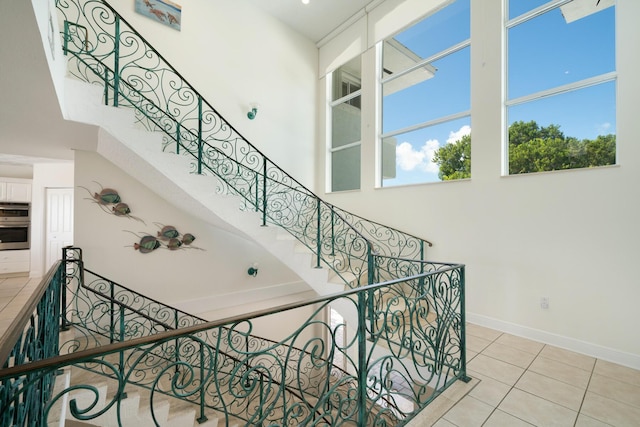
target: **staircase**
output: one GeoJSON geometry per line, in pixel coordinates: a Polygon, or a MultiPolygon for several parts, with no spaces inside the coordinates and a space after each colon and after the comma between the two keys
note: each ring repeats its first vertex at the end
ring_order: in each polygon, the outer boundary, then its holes
{"type": "Polygon", "coordinates": [[[261,214],[247,206],[246,199],[234,194],[225,194],[218,192],[222,184],[216,176],[189,173],[193,168],[191,158],[162,151],[164,134],[134,127],[136,121],[133,109],[104,106],[102,88],[68,77],[65,81],[65,101],[69,107],[65,116],[69,119],[99,126],[97,152],[173,204],[216,226],[252,239],[296,273],[321,296],[345,290],[345,282],[336,274],[329,275],[330,270],[314,268],[312,252],[281,227],[262,227],[261,214]]]}
{"type": "MultiPolygon", "coordinates": [[[[52,402],[80,421],[96,425],[193,425],[193,406],[197,422],[225,425],[308,425],[328,426],[403,425],[458,379],[466,380],[464,341],[464,265],[426,262],[428,241],[362,218],[325,202],[279,168],[241,136],[175,70],[102,0],[59,0],[59,7],[68,75],[60,78],[64,118],[99,126],[97,152],[174,204],[217,226],[252,239],[292,269],[321,296],[317,299],[209,322],[150,299],[85,268],[79,247],[64,249],[63,260],[43,282],[37,310],[19,317],[23,334],[17,338],[0,375],[0,421],[15,425],[39,425],[41,419],[54,422],[52,402]],[[283,325],[289,336],[278,343],[251,335],[251,325],[265,316],[299,307],[314,307],[315,313],[299,325],[283,325]],[[52,378],[60,369],[67,370],[73,382],[55,395],[52,378]],[[317,315],[330,307],[340,312],[345,322],[330,326],[317,315]],[[60,343],[56,324],[59,317],[68,331],[60,343]],[[51,340],[46,352],[32,351],[45,341],[51,340]],[[298,339],[306,331],[314,331],[310,339],[298,339]],[[127,50],[142,46],[142,54],[127,50]],[[43,313],[60,307],[61,313],[43,313]],[[127,44],[119,39],[126,30],[127,44]],[[334,366],[337,359],[345,369],[334,366]],[[192,409],[176,409],[183,404],[192,409]]],[[[1,345],[0,354],[10,353],[1,345]]]]}

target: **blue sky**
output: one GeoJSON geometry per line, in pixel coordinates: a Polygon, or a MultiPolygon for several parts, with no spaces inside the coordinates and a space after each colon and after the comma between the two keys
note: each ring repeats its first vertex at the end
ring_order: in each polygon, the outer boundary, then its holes
{"type": "MultiPolygon", "coordinates": [[[[559,8],[510,29],[508,35],[509,45],[508,68],[509,72],[508,99],[514,99],[540,91],[575,82],[615,70],[614,7],[599,12],[567,24],[559,8]]],[[[384,97],[383,109],[383,134],[470,109],[470,84],[469,67],[471,46],[431,64],[437,69],[435,76],[412,87],[384,97]]],[[[534,120],[542,126],[558,124],[567,136],[592,139],[601,134],[615,133],[615,82],[611,82],[515,106],[508,108],[508,122],[534,120]]],[[[473,129],[469,117],[396,136],[396,179],[385,179],[383,186],[400,185],[410,183],[437,181],[437,166],[431,162],[433,152],[439,147],[454,141],[473,129]]],[[[426,58],[469,38],[469,0],[458,0],[451,5],[433,15],[412,28],[396,35],[396,39],[421,57],[426,58]]],[[[509,11],[510,19],[548,2],[544,0],[510,0],[509,11]]]]}

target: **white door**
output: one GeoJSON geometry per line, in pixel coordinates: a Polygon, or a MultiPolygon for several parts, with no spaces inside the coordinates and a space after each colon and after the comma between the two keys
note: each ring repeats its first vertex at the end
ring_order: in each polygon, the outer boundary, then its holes
{"type": "Polygon", "coordinates": [[[46,258],[45,273],[49,269],[54,262],[61,258],[62,254],[62,248],[73,244],[73,196],[74,192],[73,188],[46,188],[46,201],[47,205],[46,209],[46,258]]]}

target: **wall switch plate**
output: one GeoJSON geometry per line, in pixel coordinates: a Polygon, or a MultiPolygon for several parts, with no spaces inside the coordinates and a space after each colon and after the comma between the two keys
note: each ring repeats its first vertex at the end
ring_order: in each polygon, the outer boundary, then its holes
{"type": "Polygon", "coordinates": [[[543,309],[548,309],[549,307],[549,298],[547,297],[541,297],[540,302],[540,307],[543,309]]]}

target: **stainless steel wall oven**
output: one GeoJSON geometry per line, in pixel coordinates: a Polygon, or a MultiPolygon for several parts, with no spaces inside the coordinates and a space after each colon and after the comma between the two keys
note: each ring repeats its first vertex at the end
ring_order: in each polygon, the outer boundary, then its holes
{"type": "Polygon", "coordinates": [[[0,250],[19,249],[30,249],[30,203],[6,202],[0,202],[0,250]]]}

